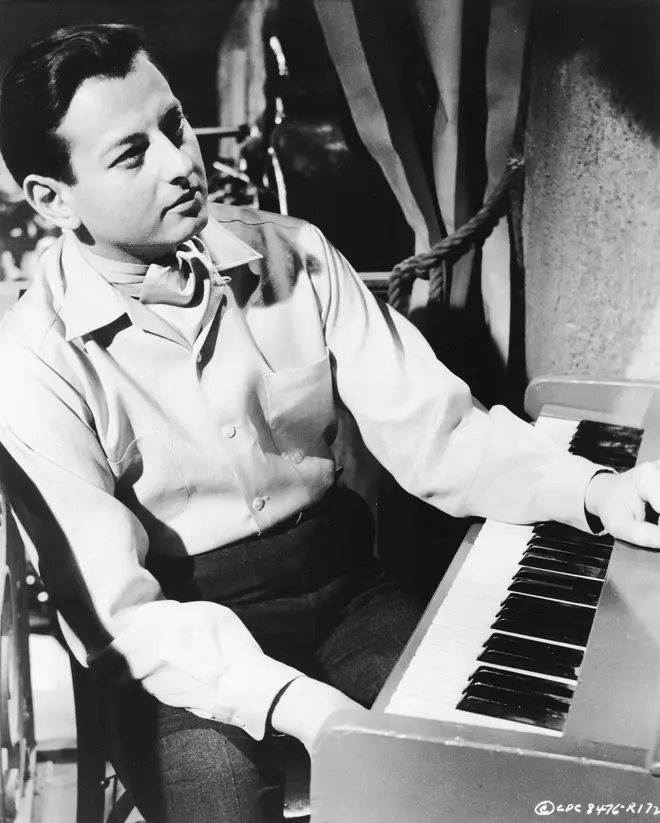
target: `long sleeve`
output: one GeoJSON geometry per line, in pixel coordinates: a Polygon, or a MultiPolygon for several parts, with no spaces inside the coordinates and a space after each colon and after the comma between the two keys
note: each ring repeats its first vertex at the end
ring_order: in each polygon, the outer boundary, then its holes
{"type": "Polygon", "coordinates": [[[0,397],[0,463],[13,508],[38,553],[39,568],[68,629],[73,634],[72,647],[83,663],[92,663],[119,654],[134,677],[163,703],[185,707],[196,713],[245,727],[252,736],[262,738],[266,714],[275,695],[298,672],[264,655],[244,625],[232,611],[214,603],[165,601],[155,578],[143,568],[149,540],[138,518],[114,496],[114,478],[95,432],[92,418],[80,392],[30,351],[5,347],[0,368],[1,385],[12,388],[0,397]]]}
{"type": "Polygon", "coordinates": [[[309,227],[308,254],[320,261],[312,278],[333,363],[338,394],[355,419],[367,447],[407,491],[455,516],[474,515],[515,523],[554,519],[588,530],[584,509],[585,488],[598,467],[586,460],[570,455],[542,434],[499,405],[487,413],[474,402],[466,384],[444,367],[415,326],[371,295],[343,257],[313,227],[309,227]]]}

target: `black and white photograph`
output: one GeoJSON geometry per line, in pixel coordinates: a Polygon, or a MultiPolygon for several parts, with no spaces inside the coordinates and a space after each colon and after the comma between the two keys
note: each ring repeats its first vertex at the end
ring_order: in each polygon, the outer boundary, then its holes
{"type": "Polygon", "coordinates": [[[0,0],[0,823],[585,823],[591,819],[650,820],[660,812],[660,0],[0,0]]]}

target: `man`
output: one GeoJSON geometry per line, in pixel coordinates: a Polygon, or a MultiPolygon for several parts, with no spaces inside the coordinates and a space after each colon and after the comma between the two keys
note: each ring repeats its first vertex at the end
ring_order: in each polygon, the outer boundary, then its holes
{"type": "Polygon", "coordinates": [[[323,722],[338,709],[371,704],[419,617],[419,608],[380,571],[372,556],[371,516],[358,497],[336,487],[337,466],[331,450],[340,406],[350,410],[368,447],[405,488],[448,512],[523,522],[554,518],[587,530],[587,513],[619,538],[660,548],[660,531],[643,519],[645,501],[660,509],[660,475],[652,463],[617,477],[562,451],[501,407],[486,413],[475,406],[465,385],[442,366],[412,325],[374,300],[345,261],[312,226],[290,218],[221,206],[210,218],[204,172],[193,131],[138,31],[126,26],[94,25],[58,31],[17,58],[4,80],[0,108],[0,152],[34,209],[64,229],[62,240],[45,253],[37,280],[4,320],[0,334],[0,430],[5,478],[15,510],[36,547],[41,571],[76,656],[95,671],[113,713],[117,767],[148,821],[260,821],[280,819],[282,800],[273,733],[292,734],[310,748],[323,722]]]}

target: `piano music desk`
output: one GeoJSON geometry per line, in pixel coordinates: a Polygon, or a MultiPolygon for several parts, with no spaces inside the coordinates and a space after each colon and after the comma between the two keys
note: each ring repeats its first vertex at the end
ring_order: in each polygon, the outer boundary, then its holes
{"type": "MultiPolygon", "coordinates": [[[[312,759],[312,823],[529,823],[544,816],[567,822],[612,816],[621,822],[660,816],[660,555],[616,541],[574,694],[563,731],[556,736],[517,729],[498,729],[428,717],[407,716],[386,711],[389,702],[474,545],[480,526],[475,526],[468,535],[372,711],[367,715],[347,711],[332,718],[317,742],[312,759]],[[534,809],[547,800],[555,806],[554,814],[540,815],[534,809]]],[[[644,430],[638,461],[660,456],[660,391],[654,384],[593,382],[553,379],[533,383],[527,394],[531,414],[576,420],[582,418],[639,427],[644,430]]]]}

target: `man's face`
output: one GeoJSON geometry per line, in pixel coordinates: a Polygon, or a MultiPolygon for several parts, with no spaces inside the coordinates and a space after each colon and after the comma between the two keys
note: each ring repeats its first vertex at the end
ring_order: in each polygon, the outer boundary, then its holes
{"type": "Polygon", "coordinates": [[[207,221],[207,181],[197,140],[165,78],[144,54],[139,53],[129,74],[123,78],[91,78],[84,81],[74,95],[69,108],[57,131],[68,142],[72,169],[77,182],[62,189],[64,197],[94,241],[94,252],[116,260],[150,262],[166,254],[202,229],[207,221]]]}

